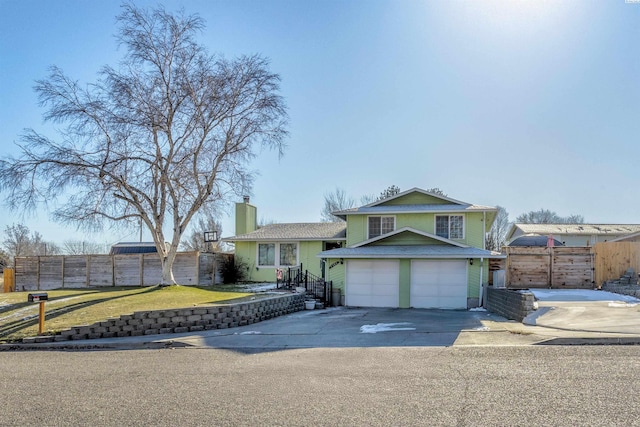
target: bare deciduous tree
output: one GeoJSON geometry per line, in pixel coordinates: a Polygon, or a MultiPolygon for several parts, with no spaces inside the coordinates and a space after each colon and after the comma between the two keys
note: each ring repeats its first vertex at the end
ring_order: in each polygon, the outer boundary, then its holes
{"type": "Polygon", "coordinates": [[[347,195],[345,190],[341,188],[337,188],[332,192],[324,194],[324,206],[321,212],[321,222],[339,222],[343,221],[342,219],[337,217],[332,214],[334,212],[352,208],[355,206],[355,200],[347,195]]]}
{"type": "Polygon", "coordinates": [[[120,44],[126,48],[118,69],[108,66],[103,67],[95,84],[82,85],[53,66],[47,78],[37,82],[36,89],[41,106],[46,107],[44,120],[65,126],[56,141],[29,129],[22,137],[21,153],[18,158],[10,157],[0,162],[0,189],[7,192],[8,206],[28,212],[62,194],[66,197],[62,205],[51,205],[53,217],[60,222],[73,224],[88,230],[101,230],[106,224],[127,226],[143,223],[150,231],[162,261],[162,280],[164,284],[175,284],[172,267],[183,234],[195,213],[234,196],[245,195],[253,176],[247,169],[248,161],[254,157],[258,146],[276,149],[281,155],[285,145],[287,113],[284,101],[279,94],[279,76],[268,70],[268,60],[256,55],[229,60],[209,54],[194,38],[204,24],[198,16],[173,15],[160,8],[149,11],[128,3],[118,17],[120,44]]]}
{"type": "Polygon", "coordinates": [[[496,217],[489,232],[487,233],[485,241],[485,246],[487,250],[500,251],[506,242],[506,238],[510,225],[508,213],[504,207],[496,205],[497,211],[496,217]]]}
{"type": "Polygon", "coordinates": [[[10,226],[6,226],[4,231],[5,237],[3,245],[9,257],[48,255],[55,255],[61,252],[59,247],[53,243],[44,241],[41,234],[37,232],[31,232],[28,227],[22,224],[14,224],[10,226]]]}
{"type": "Polygon", "coordinates": [[[532,224],[539,223],[551,223],[574,224],[580,224],[584,223],[584,217],[581,215],[570,215],[566,217],[562,217],[555,212],[545,209],[541,209],[537,211],[532,211],[519,215],[516,219],[515,223],[528,223],[532,224]]]}
{"type": "Polygon", "coordinates": [[[106,246],[93,242],[81,241],[67,240],[63,242],[62,250],[65,254],[72,255],[99,254],[103,254],[108,253],[106,246]]]}
{"type": "Polygon", "coordinates": [[[208,231],[217,231],[218,236],[222,236],[222,224],[213,217],[211,216],[206,216],[204,217],[199,217],[197,221],[192,225],[193,229],[187,239],[183,239],[181,243],[182,249],[188,251],[213,252],[217,252],[221,250],[222,241],[218,240],[217,242],[205,242],[204,233],[208,231]]]}

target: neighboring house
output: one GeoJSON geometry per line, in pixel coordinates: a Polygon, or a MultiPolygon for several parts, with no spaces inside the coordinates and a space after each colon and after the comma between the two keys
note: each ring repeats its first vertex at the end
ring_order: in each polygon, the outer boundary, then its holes
{"type": "Polygon", "coordinates": [[[154,242],[120,242],[111,246],[110,255],[132,254],[147,253],[156,253],[157,249],[154,242]]]}
{"type": "Polygon", "coordinates": [[[632,233],[609,241],[613,242],[634,242],[632,243],[640,242],[640,232],[635,232],[637,233],[632,233]]]}
{"type": "Polygon", "coordinates": [[[530,224],[514,223],[507,235],[507,241],[510,242],[521,236],[535,234],[547,237],[551,235],[556,239],[560,241],[566,246],[580,247],[589,246],[593,246],[595,243],[602,242],[612,241],[631,234],[640,232],[640,224],[530,224]]]}
{"type": "Polygon", "coordinates": [[[236,205],[236,236],[225,239],[236,243],[236,256],[248,262],[251,280],[275,280],[275,268],[301,262],[315,274],[314,269],[319,268],[319,273],[341,290],[347,306],[361,306],[465,309],[478,306],[481,296],[481,285],[488,281],[488,258],[504,258],[504,255],[484,249],[485,236],[494,221],[497,210],[491,207],[473,205],[415,188],[358,208],[333,213],[345,223],[276,224],[259,229],[255,227],[256,210],[247,201],[236,205]],[[318,256],[324,263],[313,263],[309,258],[318,256]]]}

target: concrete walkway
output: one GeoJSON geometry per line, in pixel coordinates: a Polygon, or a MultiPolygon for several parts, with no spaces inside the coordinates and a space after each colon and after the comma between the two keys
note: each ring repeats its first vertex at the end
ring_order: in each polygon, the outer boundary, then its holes
{"type": "Polygon", "coordinates": [[[540,326],[557,330],[570,331],[575,334],[594,333],[613,333],[631,335],[640,334],[640,300],[634,297],[595,290],[545,290],[532,290],[536,297],[539,309],[524,319],[523,323],[529,325],[540,326]]]}

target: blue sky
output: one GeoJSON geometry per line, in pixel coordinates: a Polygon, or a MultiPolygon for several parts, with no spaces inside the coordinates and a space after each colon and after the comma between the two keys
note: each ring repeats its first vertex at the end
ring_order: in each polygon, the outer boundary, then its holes
{"type": "MultiPolygon", "coordinates": [[[[403,189],[441,187],[450,197],[478,204],[504,206],[512,218],[529,210],[550,209],[561,215],[580,214],[593,223],[640,223],[639,172],[640,142],[640,5],[619,0],[599,1],[422,1],[390,0],[344,1],[209,0],[193,1],[136,2],[150,7],[160,3],[170,10],[182,7],[189,13],[198,13],[207,23],[200,40],[211,51],[228,57],[257,53],[270,58],[272,71],[279,73],[290,116],[288,148],[282,160],[273,152],[264,151],[252,165],[259,172],[251,199],[263,221],[306,222],[319,221],[324,194],[339,187],[358,200],[363,194],[377,194],[392,184],[403,189]]],[[[45,77],[49,66],[55,64],[80,82],[94,82],[101,65],[116,64],[122,54],[114,38],[119,3],[110,1],[0,1],[0,137],[4,153],[17,153],[14,144],[25,127],[52,133],[44,122],[33,91],[34,80],[45,77]]],[[[23,223],[56,244],[71,239],[106,243],[137,239],[137,230],[89,236],[49,222],[46,209],[27,219],[0,207],[0,230],[13,223],[23,223]]],[[[224,236],[233,235],[232,210],[223,218],[224,236]]]]}

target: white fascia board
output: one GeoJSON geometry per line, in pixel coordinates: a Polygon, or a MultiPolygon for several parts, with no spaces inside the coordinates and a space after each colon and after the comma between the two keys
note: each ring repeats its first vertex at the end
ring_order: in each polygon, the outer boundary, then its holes
{"type": "Polygon", "coordinates": [[[356,248],[368,245],[377,241],[385,239],[404,232],[409,232],[420,235],[424,237],[430,238],[450,245],[465,248],[471,247],[468,245],[464,244],[435,235],[430,233],[415,229],[411,227],[403,227],[403,228],[395,230],[386,234],[372,238],[356,244],[349,246],[349,248],[356,248]]]}

